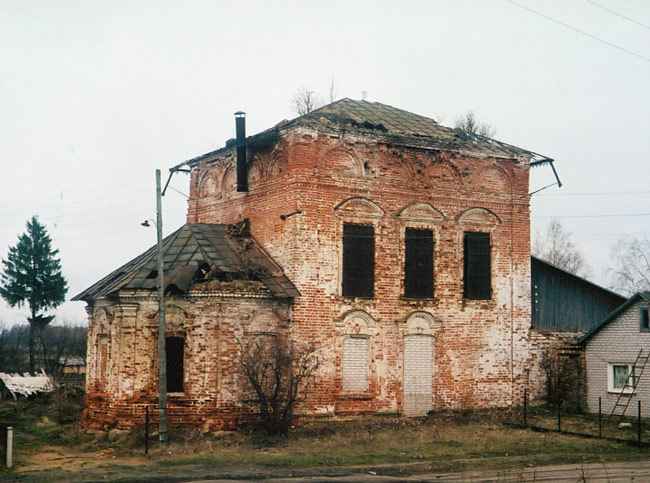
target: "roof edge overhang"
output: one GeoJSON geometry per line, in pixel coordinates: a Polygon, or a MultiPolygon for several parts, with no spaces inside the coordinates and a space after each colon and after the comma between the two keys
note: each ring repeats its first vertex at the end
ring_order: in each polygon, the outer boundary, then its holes
{"type": "Polygon", "coordinates": [[[643,299],[650,302],[650,292],[638,292],[632,296],[625,302],[611,313],[599,324],[578,340],[578,344],[584,345],[597,333],[606,326],[613,320],[635,303],[640,299],[643,299]]]}

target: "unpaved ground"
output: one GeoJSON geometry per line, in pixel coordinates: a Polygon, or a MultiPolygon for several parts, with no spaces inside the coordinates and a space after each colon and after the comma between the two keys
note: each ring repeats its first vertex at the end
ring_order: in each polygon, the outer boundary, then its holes
{"type": "Polygon", "coordinates": [[[390,481],[483,482],[563,482],[567,481],[578,482],[650,482],[650,460],[629,462],[558,465],[519,469],[493,470],[469,470],[461,472],[438,472],[426,462],[390,465],[369,465],[348,467],[310,468],[291,470],[246,464],[215,465],[187,464],[173,466],[161,464],[161,456],[119,456],[108,450],[85,452],[58,446],[47,446],[32,454],[23,454],[15,471],[0,473],[0,481],[69,482],[137,481],[148,482],[184,482],[251,481],[264,480],[270,482],[390,481]]]}
{"type": "Polygon", "coordinates": [[[27,453],[20,456],[16,470],[20,473],[28,473],[36,471],[60,470],[68,472],[76,472],[104,467],[113,464],[130,467],[152,464],[145,456],[121,456],[117,457],[112,449],[93,452],[86,452],[63,446],[44,446],[39,448],[37,452],[27,453]]]}

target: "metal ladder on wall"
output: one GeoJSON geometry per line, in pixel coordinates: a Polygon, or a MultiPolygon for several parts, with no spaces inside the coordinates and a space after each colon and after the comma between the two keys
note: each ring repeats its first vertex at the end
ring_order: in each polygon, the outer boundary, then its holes
{"type": "Polygon", "coordinates": [[[641,348],[636,359],[629,372],[624,386],[623,387],[620,392],[609,416],[608,421],[610,421],[615,415],[617,408],[623,408],[621,413],[616,415],[619,417],[619,424],[623,419],[626,411],[631,401],[634,394],[634,390],[637,386],[641,377],[650,358],[650,350],[645,356],[641,348]],[[636,369],[640,364],[640,370],[639,374],[636,374],[636,369]],[[620,400],[624,397],[623,401],[620,400]]]}

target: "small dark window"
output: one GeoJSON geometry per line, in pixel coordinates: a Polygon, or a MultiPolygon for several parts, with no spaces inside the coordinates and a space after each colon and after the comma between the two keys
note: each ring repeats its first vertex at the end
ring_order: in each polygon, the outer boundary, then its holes
{"type": "Polygon", "coordinates": [[[464,298],[468,299],[483,300],[487,300],[491,299],[491,272],[490,233],[466,232],[464,236],[464,298]]]}
{"type": "Polygon", "coordinates": [[[342,292],[343,296],[352,297],[372,298],[374,294],[374,227],[370,226],[345,224],[343,228],[343,271],[342,292]]]}
{"type": "Polygon", "coordinates": [[[183,382],[184,370],[183,366],[184,360],[184,338],[180,337],[166,337],[166,360],[167,382],[167,392],[183,392],[183,382]]]}
{"type": "Polygon", "coordinates": [[[650,331],[650,320],[649,309],[643,307],[640,311],[640,329],[643,331],[650,331]]]}
{"type": "Polygon", "coordinates": [[[405,297],[410,298],[433,298],[433,233],[431,230],[407,228],[405,236],[405,297]]]}

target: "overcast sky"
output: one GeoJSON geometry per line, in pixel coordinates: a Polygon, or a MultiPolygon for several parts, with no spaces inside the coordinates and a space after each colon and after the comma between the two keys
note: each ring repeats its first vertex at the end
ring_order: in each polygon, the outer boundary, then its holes
{"type": "MultiPolygon", "coordinates": [[[[245,110],[249,135],[294,116],[290,102],[295,89],[306,85],[326,97],[333,78],[337,96],[377,101],[440,120],[446,126],[469,110],[496,128],[495,138],[554,158],[564,186],[549,188],[532,197],[532,226],[535,231],[557,216],[586,257],[595,281],[606,285],[611,247],[621,235],[647,236],[650,229],[650,3],[645,0],[515,0],[356,1],[167,1],[0,1],[0,257],[4,258],[31,216],[36,214],[51,233],[73,296],[155,243],[155,228],[140,227],[142,220],[155,217],[155,168],[166,171],[178,163],[220,147],[234,135],[234,111],[245,110]]],[[[184,223],[186,197],[170,190],[164,200],[164,232],[169,234],[184,223]]],[[[67,302],[56,311],[60,319],[85,321],[84,302],[67,302]]],[[[0,323],[25,322],[26,311],[1,305],[0,323]]],[[[531,191],[553,182],[548,167],[533,170],[531,191]]],[[[188,177],[180,174],[171,183],[179,192],[188,193],[188,177]]]]}

